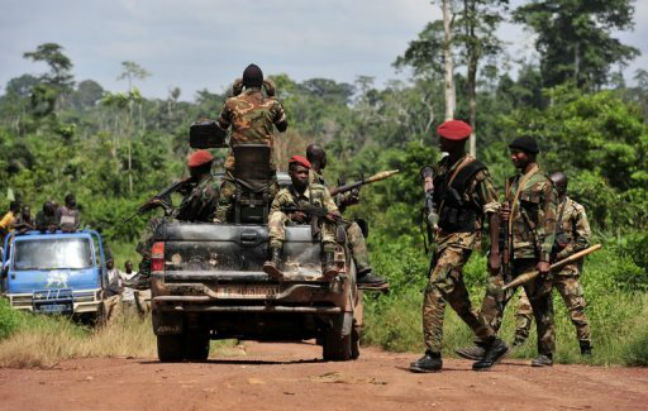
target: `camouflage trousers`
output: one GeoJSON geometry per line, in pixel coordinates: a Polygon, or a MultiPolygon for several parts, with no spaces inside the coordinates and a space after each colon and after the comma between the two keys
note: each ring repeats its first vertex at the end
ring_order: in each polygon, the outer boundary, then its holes
{"type": "MultiPolygon", "coordinates": [[[[220,192],[218,206],[216,213],[216,218],[221,222],[233,222],[234,218],[232,207],[234,202],[234,198],[237,191],[237,186],[229,170],[223,178],[220,187],[220,192]]],[[[271,203],[272,200],[279,190],[279,188],[275,175],[270,181],[269,191],[268,195],[271,203]]]]}
{"type": "MultiPolygon", "coordinates": [[[[576,329],[576,334],[579,341],[591,343],[591,333],[588,319],[585,312],[586,304],[583,288],[580,282],[578,274],[560,272],[554,276],[553,285],[561,296],[566,306],[571,320],[576,329]]],[[[533,313],[531,305],[526,293],[522,292],[518,300],[516,314],[515,312],[516,324],[515,339],[520,342],[524,341],[528,338],[533,318],[533,313]]]]}
{"type": "Polygon", "coordinates": [[[362,273],[371,270],[369,259],[367,246],[365,238],[359,225],[355,222],[351,222],[348,226],[346,230],[348,244],[358,273],[362,273]]]}
{"type": "Polygon", "coordinates": [[[451,246],[445,248],[437,253],[435,266],[431,269],[428,284],[425,291],[422,315],[424,340],[428,350],[437,353],[441,353],[443,334],[443,325],[446,303],[449,303],[462,320],[466,323],[480,340],[487,341],[495,336],[493,329],[478,316],[472,309],[470,298],[463,280],[462,268],[470,257],[471,250],[451,246]]]}
{"type": "MultiPolygon", "coordinates": [[[[536,321],[538,340],[538,353],[543,354],[554,354],[556,337],[553,316],[553,305],[551,292],[552,282],[538,276],[535,279],[524,284],[524,290],[529,299],[531,308],[536,321]]],[[[513,288],[502,292],[501,288],[505,283],[502,273],[490,276],[485,296],[482,305],[480,314],[484,321],[490,325],[496,333],[500,328],[504,310],[506,306],[515,293],[513,288]]],[[[524,272],[535,270],[538,260],[534,259],[519,259],[513,261],[512,268],[513,279],[524,272]]]]}
{"type": "MultiPolygon", "coordinates": [[[[268,223],[269,246],[273,248],[282,248],[286,237],[285,229],[286,225],[291,223],[291,221],[287,214],[281,211],[273,211],[269,214],[268,223]]],[[[335,237],[335,224],[330,223],[323,219],[320,219],[319,226],[322,246],[325,252],[330,252],[334,251],[336,242],[335,237]]]]}

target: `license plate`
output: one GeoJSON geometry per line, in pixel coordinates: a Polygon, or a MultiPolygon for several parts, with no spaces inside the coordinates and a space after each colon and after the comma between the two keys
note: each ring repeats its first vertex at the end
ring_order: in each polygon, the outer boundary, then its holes
{"type": "Polygon", "coordinates": [[[280,291],[280,287],[272,285],[243,285],[239,286],[235,285],[233,286],[222,286],[217,288],[216,293],[220,298],[265,298],[270,297],[276,294],[280,291]]]}
{"type": "Polygon", "coordinates": [[[72,311],[72,308],[67,304],[45,304],[37,307],[37,311],[43,312],[46,313],[59,313],[72,311]]]}

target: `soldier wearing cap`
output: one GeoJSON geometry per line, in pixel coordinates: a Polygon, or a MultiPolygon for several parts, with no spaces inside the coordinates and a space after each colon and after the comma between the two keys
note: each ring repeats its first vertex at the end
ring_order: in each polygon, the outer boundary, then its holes
{"type": "MultiPolygon", "coordinates": [[[[244,71],[240,87],[235,84],[235,90],[242,86],[242,90],[236,90],[235,95],[227,99],[217,120],[220,127],[225,130],[231,127],[230,147],[248,144],[264,144],[270,147],[271,151],[269,166],[271,185],[268,189],[270,199],[278,192],[278,186],[276,182],[276,165],[274,161],[274,155],[272,151],[275,137],[274,128],[282,132],[286,130],[288,125],[286,116],[283,106],[274,96],[274,88],[268,82],[264,82],[263,74],[260,68],[254,64],[250,64],[244,71]],[[265,85],[266,92],[265,96],[261,88],[265,85]]],[[[219,209],[217,215],[218,220],[224,222],[231,218],[230,211],[236,188],[233,175],[235,164],[235,158],[231,150],[225,162],[226,173],[223,178],[220,191],[219,209]]]]}
{"type": "MultiPolygon", "coordinates": [[[[513,165],[520,170],[520,173],[508,179],[505,185],[505,199],[501,208],[501,219],[508,225],[509,241],[505,246],[509,247],[511,258],[511,274],[513,278],[533,270],[538,270],[541,275],[523,285],[529,298],[537,324],[538,344],[538,356],[530,364],[535,367],[552,366],[555,347],[555,332],[551,291],[552,287],[552,277],[549,269],[555,236],[556,224],[557,194],[553,183],[540,168],[536,160],[540,148],[533,137],[524,136],[514,140],[509,146],[513,165]]],[[[491,276],[480,314],[496,331],[500,327],[504,309],[515,290],[501,291],[505,281],[503,272],[491,276]]],[[[457,350],[458,354],[466,358],[476,359],[485,355],[483,341],[478,341],[476,346],[457,350]]]]}
{"type": "Polygon", "coordinates": [[[480,340],[485,342],[486,355],[473,365],[474,370],[489,369],[508,351],[506,344],[496,336],[494,330],[473,311],[467,289],[464,283],[462,271],[474,248],[479,248],[483,223],[488,217],[491,240],[491,257],[488,264],[491,272],[499,272],[499,246],[496,240],[499,229],[498,202],[487,168],[480,162],[465,152],[465,143],[471,133],[471,127],[463,121],[449,120],[437,128],[441,150],[448,153],[433,169],[433,176],[426,177],[426,189],[434,186],[434,201],[440,216],[436,238],[437,245],[433,258],[423,305],[423,328],[425,343],[427,349],[424,356],[409,366],[413,372],[435,372],[442,368],[441,354],[444,316],[447,302],[480,340]]]}
{"type": "MultiPolygon", "coordinates": [[[[219,195],[218,186],[211,173],[212,166],[214,158],[211,153],[205,150],[199,150],[188,156],[187,163],[191,178],[190,190],[183,192],[183,199],[179,207],[175,210],[170,218],[181,221],[204,222],[213,222],[217,212],[219,195]]],[[[150,220],[147,227],[142,234],[136,248],[137,252],[142,255],[138,274],[131,279],[128,285],[133,288],[142,289],[147,289],[150,275],[151,249],[153,242],[153,236],[158,226],[164,222],[166,218],[155,217],[150,220]]],[[[149,203],[154,206],[161,205],[162,200],[155,198],[149,203]]]]}
{"type": "Polygon", "coordinates": [[[315,183],[309,181],[310,162],[302,156],[296,155],[289,160],[289,173],[292,184],[278,192],[272,203],[268,221],[269,237],[269,243],[271,258],[264,263],[263,269],[272,279],[280,280],[284,277],[281,268],[281,255],[285,238],[285,224],[309,224],[310,218],[306,211],[310,206],[325,210],[327,218],[320,218],[318,222],[320,231],[323,256],[322,262],[324,277],[333,278],[337,273],[337,269],[334,263],[335,237],[335,226],[332,221],[340,217],[338,209],[329,192],[323,185],[315,183]]]}

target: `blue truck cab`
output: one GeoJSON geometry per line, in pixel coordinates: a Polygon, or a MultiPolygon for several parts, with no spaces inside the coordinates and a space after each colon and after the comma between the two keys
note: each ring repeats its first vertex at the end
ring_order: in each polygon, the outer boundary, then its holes
{"type": "Polygon", "coordinates": [[[44,233],[33,231],[18,235],[11,233],[5,238],[2,268],[1,286],[3,295],[8,298],[11,306],[17,309],[46,313],[73,314],[77,316],[97,319],[103,311],[102,302],[107,284],[107,274],[102,239],[98,232],[91,230],[81,230],[70,233],[66,232],[44,233]]]}

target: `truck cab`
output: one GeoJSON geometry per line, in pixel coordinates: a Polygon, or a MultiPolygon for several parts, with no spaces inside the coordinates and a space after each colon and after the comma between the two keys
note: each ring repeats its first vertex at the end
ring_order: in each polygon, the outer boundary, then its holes
{"type": "Polygon", "coordinates": [[[96,320],[103,311],[102,302],[107,281],[104,252],[101,236],[94,230],[82,230],[74,232],[65,232],[43,233],[39,231],[32,231],[19,235],[12,233],[5,238],[2,266],[1,288],[4,296],[9,299],[10,305],[16,309],[42,313],[72,314],[78,317],[96,320]]]}

